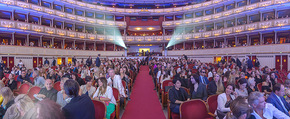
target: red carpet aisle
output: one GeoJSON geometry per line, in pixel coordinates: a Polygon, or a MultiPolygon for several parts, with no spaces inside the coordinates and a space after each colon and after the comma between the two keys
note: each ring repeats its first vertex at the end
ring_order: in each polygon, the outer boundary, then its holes
{"type": "Polygon", "coordinates": [[[125,109],[125,111],[122,117],[122,119],[165,119],[165,115],[164,114],[156,92],[154,89],[154,85],[152,79],[152,78],[149,74],[149,67],[147,66],[141,66],[140,69],[139,74],[137,75],[135,83],[133,88],[131,97],[131,101],[129,101],[125,109]]]}

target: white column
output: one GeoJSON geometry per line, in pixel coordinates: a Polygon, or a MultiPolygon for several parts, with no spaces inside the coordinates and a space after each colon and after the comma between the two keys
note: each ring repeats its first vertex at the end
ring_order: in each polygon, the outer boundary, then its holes
{"type": "Polygon", "coordinates": [[[29,44],[29,38],[30,34],[27,34],[27,36],[25,46],[29,46],[30,42],[29,44]]]}
{"type": "Polygon", "coordinates": [[[260,35],[260,45],[263,44],[264,44],[263,39],[263,35],[260,31],[259,33],[260,35]]]}
{"type": "Polygon", "coordinates": [[[235,37],[235,46],[239,45],[238,44],[238,37],[237,36],[233,36],[235,37]]]}
{"type": "Polygon", "coordinates": [[[277,44],[278,42],[277,31],[274,31],[274,35],[275,39],[274,37],[275,42],[273,43],[277,44]]]}

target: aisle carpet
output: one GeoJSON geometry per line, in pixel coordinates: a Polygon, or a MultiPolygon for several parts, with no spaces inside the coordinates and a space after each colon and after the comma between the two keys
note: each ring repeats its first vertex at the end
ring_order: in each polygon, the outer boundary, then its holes
{"type": "Polygon", "coordinates": [[[164,119],[166,118],[164,114],[160,103],[156,92],[154,89],[154,84],[152,80],[152,78],[149,74],[149,67],[147,66],[141,66],[134,85],[133,88],[131,96],[131,101],[129,101],[127,105],[123,114],[122,119],[164,119]]]}

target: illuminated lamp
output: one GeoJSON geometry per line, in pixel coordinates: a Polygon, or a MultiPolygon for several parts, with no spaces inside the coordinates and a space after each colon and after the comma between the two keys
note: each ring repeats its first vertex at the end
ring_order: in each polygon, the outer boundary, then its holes
{"type": "Polygon", "coordinates": [[[155,28],[149,27],[148,30],[153,30],[155,28]]]}
{"type": "Polygon", "coordinates": [[[83,36],[78,36],[83,39],[84,38],[86,37],[83,36]]]}
{"type": "Polygon", "coordinates": [[[138,27],[134,29],[138,30],[141,30],[143,28],[138,27]]]}
{"type": "Polygon", "coordinates": [[[73,37],[75,36],[72,34],[68,36],[73,37]]]}
{"type": "Polygon", "coordinates": [[[94,40],[94,37],[90,37],[91,40],[94,40]]]}
{"type": "Polygon", "coordinates": [[[217,33],[215,34],[213,35],[216,36],[221,35],[217,33]]]}
{"type": "Polygon", "coordinates": [[[254,28],[248,28],[248,30],[254,30],[254,28]]]}
{"type": "Polygon", "coordinates": [[[199,36],[195,36],[194,38],[199,38],[199,36]]]}
{"type": "Polygon", "coordinates": [[[199,22],[201,20],[195,20],[195,22],[199,22]]]}
{"type": "Polygon", "coordinates": [[[231,32],[225,32],[225,34],[229,34],[231,32]]]}

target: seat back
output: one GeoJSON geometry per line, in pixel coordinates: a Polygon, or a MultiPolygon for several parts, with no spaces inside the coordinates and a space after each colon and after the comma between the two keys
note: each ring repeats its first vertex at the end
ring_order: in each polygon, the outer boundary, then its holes
{"type": "Polygon", "coordinates": [[[165,89],[165,86],[173,86],[173,84],[172,80],[166,80],[162,82],[162,89],[165,89]]]}
{"type": "Polygon", "coordinates": [[[55,85],[52,87],[58,91],[62,90],[61,89],[60,85],[60,81],[59,81],[53,84],[55,85]]]}
{"type": "Polygon", "coordinates": [[[260,92],[262,92],[262,83],[258,83],[260,84],[257,84],[257,87],[260,92]]]}
{"type": "Polygon", "coordinates": [[[94,104],[95,112],[95,119],[104,119],[106,115],[106,107],[104,103],[100,101],[92,100],[93,104],[94,104]]]}
{"type": "Polygon", "coordinates": [[[207,103],[209,107],[209,111],[214,114],[217,108],[217,100],[218,94],[214,95],[212,95],[207,98],[207,103]]]}
{"type": "Polygon", "coordinates": [[[113,94],[116,101],[120,100],[119,99],[119,96],[120,94],[118,89],[116,88],[112,88],[113,90],[113,94]]]}
{"type": "Polygon", "coordinates": [[[125,95],[126,93],[126,83],[123,79],[122,81],[122,84],[125,90],[124,91],[125,95]]]}
{"type": "Polygon", "coordinates": [[[17,94],[27,94],[29,89],[30,89],[30,85],[26,83],[25,83],[21,85],[19,89],[19,93],[17,94]]]}
{"type": "Polygon", "coordinates": [[[19,75],[15,75],[14,79],[16,82],[19,75]]]}
{"type": "Polygon", "coordinates": [[[21,82],[20,81],[16,81],[17,83],[17,89],[19,89],[21,85],[21,82]]]}
{"type": "Polygon", "coordinates": [[[27,95],[33,100],[36,98],[32,95],[37,94],[39,93],[41,88],[37,86],[35,86],[33,87],[29,90],[27,95]]]}
{"type": "Polygon", "coordinates": [[[187,101],[181,104],[180,109],[180,115],[181,119],[205,119],[207,117],[208,113],[208,112],[205,102],[199,99],[197,99],[193,100],[187,101]],[[194,109],[194,113],[192,112],[194,109]]]}
{"type": "Polygon", "coordinates": [[[30,77],[31,82],[34,83],[34,78],[32,77],[30,77]]]}

